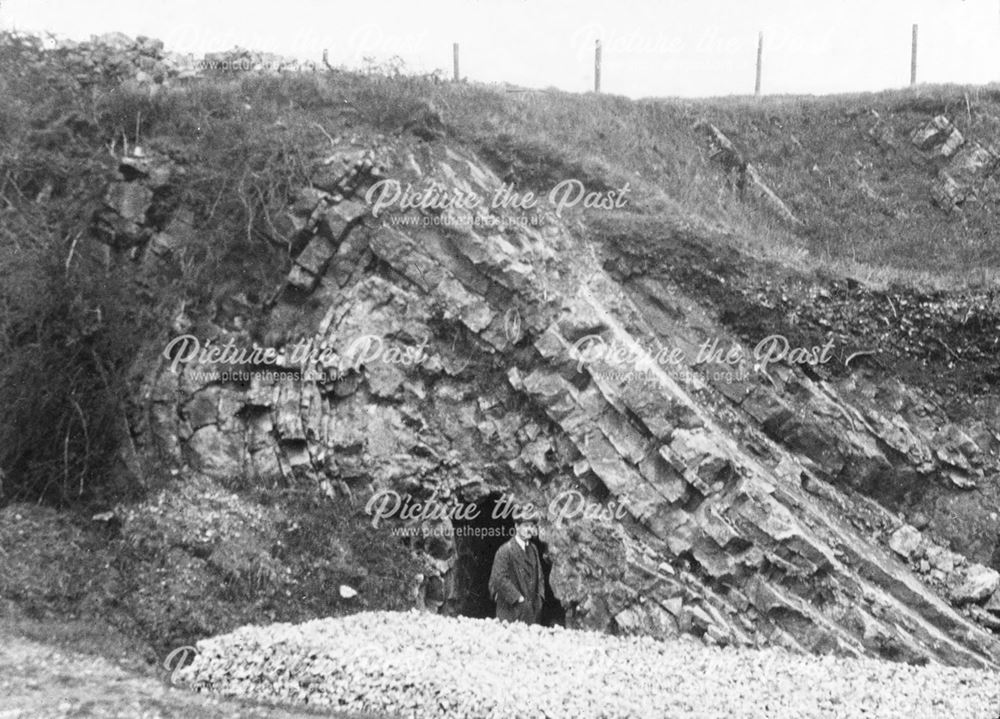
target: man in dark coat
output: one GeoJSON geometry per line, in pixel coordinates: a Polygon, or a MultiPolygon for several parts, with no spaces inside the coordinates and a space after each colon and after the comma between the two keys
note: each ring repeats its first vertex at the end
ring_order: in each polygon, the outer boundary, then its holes
{"type": "Polygon", "coordinates": [[[537,549],[530,539],[537,534],[537,519],[517,519],[515,526],[515,535],[498,549],[494,559],[489,584],[490,595],[496,601],[496,617],[502,621],[511,622],[518,621],[530,624],[538,623],[545,594],[544,580],[540,558],[537,549]]]}

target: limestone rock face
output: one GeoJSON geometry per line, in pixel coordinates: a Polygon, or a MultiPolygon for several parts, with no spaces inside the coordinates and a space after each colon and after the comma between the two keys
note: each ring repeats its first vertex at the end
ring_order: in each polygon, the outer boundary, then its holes
{"type": "MultiPolygon", "coordinates": [[[[993,667],[1000,659],[1000,643],[949,602],[985,602],[996,588],[991,570],[970,572],[952,594],[920,577],[905,561],[920,561],[921,535],[872,501],[887,476],[977,477],[982,473],[978,446],[956,428],[939,438],[940,423],[911,421],[903,405],[920,401],[901,390],[899,405],[873,400],[880,388],[816,381],[786,362],[756,368],[748,348],[724,373],[694,358],[707,337],[739,345],[716,321],[671,285],[643,278],[615,279],[581,232],[551,214],[486,209],[501,182],[474,154],[404,136],[372,155],[337,164],[325,187],[292,200],[288,212],[304,246],[266,323],[288,340],[271,347],[277,359],[240,378],[224,377],[225,366],[195,357],[178,363],[162,356],[145,373],[137,443],[155,461],[216,477],[305,484],[360,504],[390,490],[438,507],[508,494],[542,509],[551,587],[571,626],[665,637],[687,632],[714,644],[782,646],[799,650],[993,667]],[[376,218],[364,195],[381,177],[421,190],[444,186],[488,199],[477,208],[385,209],[376,218]],[[681,362],[665,361],[651,340],[680,349],[681,362]]],[[[413,594],[425,609],[454,612],[457,584],[455,521],[443,519],[430,539],[399,550],[420,552],[425,564],[413,594]]],[[[250,348],[249,334],[220,331],[214,342],[250,348]]],[[[947,564],[939,550],[928,562],[947,564]]]]}

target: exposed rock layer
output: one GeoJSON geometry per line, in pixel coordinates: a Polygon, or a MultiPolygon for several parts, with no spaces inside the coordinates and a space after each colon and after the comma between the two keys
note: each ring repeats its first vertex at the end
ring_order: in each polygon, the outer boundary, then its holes
{"type": "MultiPolygon", "coordinates": [[[[689,632],[715,644],[759,645],[989,667],[1000,659],[1000,645],[988,630],[993,582],[981,567],[953,566],[959,603],[977,602],[974,622],[897,559],[888,537],[902,522],[866,497],[883,477],[904,471],[960,483],[982,477],[978,446],[955,428],[934,431],[896,405],[887,413],[863,379],[827,384],[787,359],[764,363],[670,281],[623,276],[614,270],[613,251],[590,244],[570,221],[545,213],[449,209],[371,212],[363,191],[386,176],[424,192],[438,186],[491,199],[501,183],[476,157],[438,143],[415,143],[404,137],[386,146],[340,148],[323,185],[302,191],[279,224],[298,256],[262,332],[218,328],[215,345],[248,348],[261,337],[278,359],[232,370],[186,349],[148,370],[141,423],[144,457],[221,479],[240,475],[262,483],[304,481],[346,501],[361,502],[386,489],[425,501],[477,502],[504,492],[543,507],[567,492],[625,509],[622,520],[580,516],[551,524],[544,535],[553,565],[550,582],[571,626],[666,637],[689,632]],[[724,350],[721,362],[699,362],[705,343],[724,350]],[[670,361],[662,347],[680,350],[670,361]]],[[[109,194],[108,241],[154,252],[174,233],[146,229],[141,212],[150,175],[123,172],[122,184],[109,194]]],[[[434,525],[446,539],[413,544],[426,560],[425,606],[454,611],[457,553],[446,518],[434,525]]]]}

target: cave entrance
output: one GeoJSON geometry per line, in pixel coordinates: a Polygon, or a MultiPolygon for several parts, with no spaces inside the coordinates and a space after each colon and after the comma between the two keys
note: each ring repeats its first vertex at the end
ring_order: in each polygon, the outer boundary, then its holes
{"type": "Polygon", "coordinates": [[[536,537],[531,540],[536,546],[541,560],[545,585],[545,597],[539,619],[539,623],[544,626],[565,626],[565,611],[558,599],[554,595],[550,583],[550,575],[553,563],[548,559],[547,544],[536,537]]]}
{"type": "Polygon", "coordinates": [[[494,557],[497,551],[514,533],[514,521],[510,516],[493,518],[493,510],[501,498],[501,494],[492,494],[476,503],[477,515],[475,519],[465,521],[454,520],[455,542],[457,554],[456,577],[457,610],[460,615],[479,618],[491,618],[495,616],[495,604],[489,593],[488,585],[494,557]]]}
{"type": "MultiPolygon", "coordinates": [[[[500,493],[494,493],[476,503],[478,511],[476,519],[467,521],[455,520],[455,543],[457,554],[455,581],[458,614],[478,618],[491,618],[495,616],[495,604],[489,593],[488,585],[494,557],[500,546],[514,536],[514,523],[510,516],[493,517],[494,509],[501,498],[500,493]]],[[[534,538],[541,559],[545,584],[545,597],[539,622],[547,626],[564,625],[565,612],[551,590],[549,579],[552,564],[546,557],[546,544],[534,538]]]]}

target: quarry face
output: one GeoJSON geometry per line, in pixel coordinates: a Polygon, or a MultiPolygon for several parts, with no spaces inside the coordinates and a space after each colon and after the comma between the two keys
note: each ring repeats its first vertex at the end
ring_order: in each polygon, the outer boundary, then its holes
{"type": "MultiPolygon", "coordinates": [[[[383,681],[382,667],[361,666],[345,685],[323,683],[341,658],[311,653],[311,636],[374,635],[441,646],[461,627],[462,662],[477,660],[476,635],[496,637],[499,594],[489,588],[496,558],[526,518],[538,523],[529,540],[541,571],[536,627],[507,632],[525,647],[536,628],[575,667],[578,630],[594,630],[580,646],[659,658],[666,646],[753,651],[755,657],[818,655],[934,666],[995,671],[1000,663],[1000,485],[996,350],[1000,315],[995,289],[971,282],[951,289],[875,279],[870,256],[866,282],[833,260],[803,267],[800,239],[817,255],[862,237],[940,236],[934,261],[954,262],[956,237],[990,239],[1000,166],[992,139],[1000,109],[991,94],[930,95],[768,104],[666,103],[552,94],[552,129],[592,100],[593,135],[540,135],[534,116],[497,89],[431,78],[374,78],[236,51],[193,64],[152,40],[118,37],[30,53],[36,70],[57,56],[56,78],[88,100],[78,108],[60,95],[36,115],[27,101],[0,115],[8,221],[0,269],[7,375],[35,392],[11,392],[0,465],[0,598],[33,614],[108,620],[164,655],[215,634],[189,676],[203,688],[241,678],[259,639],[291,638],[320,695],[339,703],[354,681],[383,681]],[[90,77],[103,66],[109,90],[90,77]],[[64,384],[46,382],[61,367],[64,384]]],[[[276,682],[254,685],[261,697],[302,688],[276,682]]],[[[11,73],[18,93],[47,85],[11,73]]],[[[480,666],[474,684],[492,686],[498,671],[480,666]]],[[[648,666],[604,658],[641,676],[648,666]]]]}

